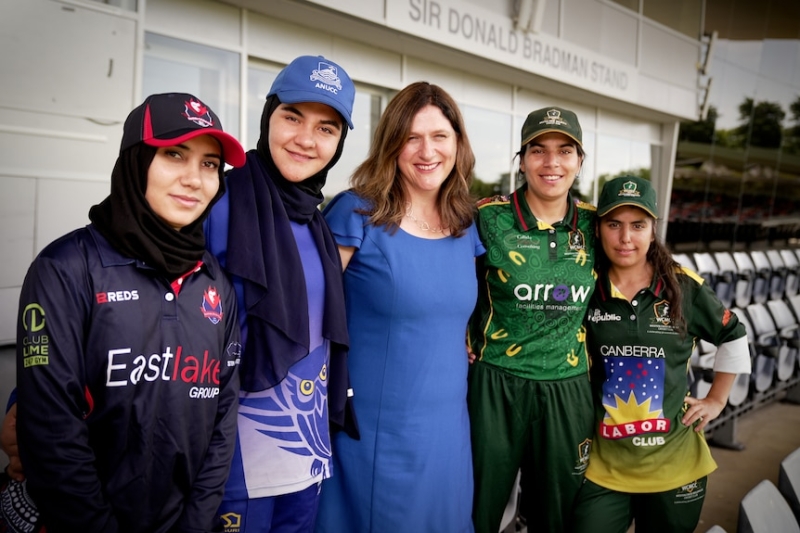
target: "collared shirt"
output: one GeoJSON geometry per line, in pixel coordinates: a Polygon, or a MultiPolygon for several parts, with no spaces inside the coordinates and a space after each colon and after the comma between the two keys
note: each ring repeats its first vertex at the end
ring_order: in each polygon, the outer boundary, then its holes
{"type": "Polygon", "coordinates": [[[497,366],[519,377],[535,380],[558,380],[588,373],[588,357],[585,346],[584,314],[595,285],[595,276],[593,271],[595,240],[594,233],[595,207],[569,198],[567,213],[563,221],[552,225],[536,219],[525,199],[526,184],[509,196],[498,196],[479,201],[478,229],[487,252],[479,262],[479,301],[470,324],[470,344],[479,361],[497,366]]]}
{"type": "Polygon", "coordinates": [[[235,445],[240,340],[234,289],[211,254],[205,252],[201,268],[182,278],[179,295],[168,280],[140,261],[121,255],[90,225],[62,237],[45,248],[30,267],[21,292],[17,355],[18,401],[18,434],[29,490],[53,529],[76,531],[138,531],[208,530],[214,521],[235,445]]]}
{"type": "Polygon", "coordinates": [[[623,492],[660,492],[684,486],[690,491],[692,482],[712,472],[716,467],[702,433],[696,433],[693,427],[685,427],[680,421],[687,408],[684,400],[688,392],[687,371],[692,351],[699,338],[718,346],[718,357],[744,358],[748,364],[740,370],[749,373],[749,356],[745,329],[733,312],[725,308],[713,292],[696,273],[684,268],[677,272],[682,292],[682,309],[687,329],[686,335],[679,334],[672,326],[669,315],[670,302],[665,298],[663,282],[657,278],[630,301],[617,291],[606,275],[600,277],[587,314],[588,342],[595,370],[602,379],[596,383],[598,424],[586,477],[601,486],[623,492]]]}

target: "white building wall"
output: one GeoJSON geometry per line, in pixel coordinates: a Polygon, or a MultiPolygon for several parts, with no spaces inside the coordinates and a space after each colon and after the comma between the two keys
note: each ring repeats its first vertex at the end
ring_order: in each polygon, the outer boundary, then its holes
{"type": "MultiPolygon", "coordinates": [[[[24,274],[36,254],[53,239],[88,222],[88,209],[106,196],[125,117],[142,98],[143,37],[146,31],[241,54],[241,87],[246,87],[248,58],[282,65],[301,54],[325,55],[346,66],[356,83],[396,91],[410,82],[423,79],[443,86],[459,103],[512,116],[509,169],[511,173],[521,122],[530,110],[553,104],[575,109],[594,144],[587,146],[586,179],[598,174],[598,140],[601,134],[648,144],[662,151],[655,177],[665,183],[674,154],[675,121],[697,116],[696,68],[700,44],[603,0],[549,0],[544,14],[541,34],[517,34],[517,49],[511,51],[513,1],[465,0],[313,0],[309,2],[286,0],[140,0],[137,14],[89,0],[3,0],[0,4],[0,49],[15,51],[0,55],[0,237],[4,260],[0,265],[0,344],[14,342],[17,301],[24,274]],[[494,29],[493,37],[479,38],[463,29],[468,20],[494,29]],[[557,51],[585,64],[587,69],[568,69],[554,63],[557,51]],[[593,62],[617,76],[609,84],[592,78],[593,62]]],[[[249,118],[243,110],[237,134],[243,140],[249,118]]],[[[241,89],[239,109],[244,109],[245,89],[241,89]]],[[[249,149],[256,139],[247,139],[249,149]]]]}
{"type": "Polygon", "coordinates": [[[136,20],[131,14],[82,4],[44,0],[4,0],[0,5],[0,61],[0,165],[0,221],[0,248],[3,258],[0,268],[0,343],[13,341],[16,331],[16,311],[21,283],[32,259],[48,243],[69,230],[87,224],[87,208],[108,194],[108,177],[113,166],[121,134],[121,124],[133,105],[136,20]]]}

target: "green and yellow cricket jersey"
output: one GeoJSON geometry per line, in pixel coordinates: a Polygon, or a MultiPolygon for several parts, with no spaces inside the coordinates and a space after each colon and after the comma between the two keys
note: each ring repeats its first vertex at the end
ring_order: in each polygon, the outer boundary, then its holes
{"type": "MultiPolygon", "coordinates": [[[[670,302],[665,299],[663,282],[655,278],[650,287],[640,291],[630,302],[615,289],[606,275],[600,277],[587,314],[588,340],[595,368],[603,379],[596,384],[596,417],[598,421],[586,478],[605,488],[626,493],[648,493],[661,492],[688,485],[713,471],[716,467],[703,435],[682,424],[681,419],[686,410],[684,399],[688,392],[687,374],[690,357],[697,339],[703,339],[718,346],[718,358],[748,352],[747,342],[740,342],[747,332],[734,313],[724,307],[715,294],[696,273],[684,268],[677,271],[682,293],[682,309],[688,331],[682,336],[673,329],[669,315],[670,302]]],[[[749,354],[744,354],[744,359],[749,362],[749,354]]]]}
{"type": "Polygon", "coordinates": [[[563,221],[552,225],[536,220],[525,199],[526,184],[510,195],[483,199],[478,205],[478,230],[487,251],[478,262],[479,288],[480,294],[477,306],[470,323],[469,342],[479,361],[499,367],[518,377],[534,380],[560,380],[588,373],[588,358],[585,345],[584,315],[594,288],[595,207],[568,197],[568,211],[563,221]]]}

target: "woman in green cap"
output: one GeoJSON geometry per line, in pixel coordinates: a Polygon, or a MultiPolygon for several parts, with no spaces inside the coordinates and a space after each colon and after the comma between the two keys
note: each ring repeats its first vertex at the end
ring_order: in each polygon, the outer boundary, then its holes
{"type": "Polygon", "coordinates": [[[470,324],[469,345],[476,359],[470,368],[468,398],[470,413],[475,477],[474,522],[478,533],[497,533],[518,471],[522,469],[522,515],[537,522],[537,531],[565,532],[587,464],[594,420],[583,320],[596,281],[593,273],[595,208],[576,200],[569,192],[584,162],[581,127],[574,111],[548,106],[530,113],[523,126],[519,168],[526,182],[511,195],[488,198],[479,202],[478,230],[488,252],[478,260],[479,300],[470,324]]]}
{"type": "Polygon", "coordinates": [[[599,278],[587,315],[588,344],[593,361],[592,371],[597,423],[586,480],[575,509],[575,533],[625,533],[634,521],[636,530],[651,533],[691,533],[696,529],[705,496],[707,475],[717,468],[701,431],[724,410],[736,373],[750,373],[750,357],[745,328],[696,273],[677,264],[656,235],[657,196],[649,181],[629,176],[610,180],[604,187],[597,207],[599,244],[596,266],[599,278]],[[703,399],[688,396],[687,371],[692,349],[700,338],[717,346],[712,387],[703,399]]]}

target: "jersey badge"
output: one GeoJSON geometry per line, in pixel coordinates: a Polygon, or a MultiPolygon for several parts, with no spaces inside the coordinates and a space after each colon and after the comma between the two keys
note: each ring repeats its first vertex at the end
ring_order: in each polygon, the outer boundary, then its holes
{"type": "Polygon", "coordinates": [[[672,323],[669,315],[670,311],[670,304],[667,300],[662,300],[654,305],[655,322],[663,326],[668,326],[672,323]]]}
{"type": "Polygon", "coordinates": [[[588,466],[590,454],[591,444],[592,443],[591,439],[584,439],[578,446],[578,460],[576,461],[574,469],[577,474],[583,474],[588,466]]]}
{"type": "Polygon", "coordinates": [[[239,532],[242,524],[242,515],[234,512],[230,512],[219,516],[222,520],[225,533],[232,532],[239,532]]]}
{"type": "Polygon", "coordinates": [[[205,317],[214,324],[218,324],[223,318],[223,312],[220,295],[218,293],[216,287],[209,286],[205,292],[201,307],[201,311],[205,317]]]}
{"type": "Polygon", "coordinates": [[[586,248],[586,242],[584,234],[581,230],[569,231],[569,236],[568,247],[570,252],[575,253],[575,262],[583,266],[586,264],[588,258],[586,248]]]}
{"type": "Polygon", "coordinates": [[[583,233],[580,229],[576,231],[569,231],[569,249],[572,251],[581,251],[585,250],[585,238],[583,233]]]}

